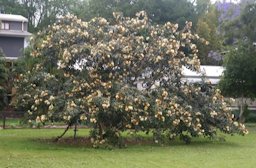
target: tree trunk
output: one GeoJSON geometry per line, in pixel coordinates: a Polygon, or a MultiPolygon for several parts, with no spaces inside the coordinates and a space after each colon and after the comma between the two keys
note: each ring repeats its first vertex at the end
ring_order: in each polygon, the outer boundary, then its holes
{"type": "Polygon", "coordinates": [[[65,135],[68,130],[72,124],[73,123],[69,123],[64,132],[53,141],[56,142],[65,135]]]}
{"type": "Polygon", "coordinates": [[[98,123],[99,130],[99,134],[101,141],[103,138],[103,128],[101,123],[98,123]]]}
{"type": "Polygon", "coordinates": [[[76,122],[74,129],[74,141],[76,139],[76,135],[78,130],[77,128],[77,124],[76,122]]]}
{"type": "Polygon", "coordinates": [[[239,121],[242,122],[244,121],[243,112],[244,114],[244,97],[245,96],[241,95],[240,102],[240,110],[239,117],[239,121]]]}
{"type": "Polygon", "coordinates": [[[6,127],[6,120],[5,111],[2,111],[3,125],[3,129],[7,128],[6,127]]]}

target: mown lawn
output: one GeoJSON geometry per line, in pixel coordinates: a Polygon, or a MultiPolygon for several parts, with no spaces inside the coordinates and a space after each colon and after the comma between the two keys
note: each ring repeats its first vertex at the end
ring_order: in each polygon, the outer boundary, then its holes
{"type": "MultiPolygon", "coordinates": [[[[30,127],[27,122],[28,121],[24,122],[25,121],[21,118],[6,118],[5,123],[5,127],[8,128],[30,128],[30,127]]],[[[46,128],[48,126],[63,126],[66,124],[63,122],[46,122],[45,124],[46,128]]],[[[0,128],[4,127],[3,126],[3,119],[0,119],[0,128]]]]}
{"type": "MultiPolygon", "coordinates": [[[[182,142],[176,141],[169,145],[162,146],[153,144],[135,145],[130,145],[126,148],[122,149],[92,149],[94,148],[78,145],[68,145],[52,143],[49,141],[43,141],[38,139],[55,137],[62,133],[63,129],[14,129],[0,130],[0,168],[58,168],[113,168],[179,168],[254,168],[256,165],[256,125],[249,125],[250,134],[244,137],[242,136],[232,136],[226,135],[226,142],[215,141],[211,141],[207,139],[199,138],[194,140],[190,145],[186,145],[182,142]]],[[[88,135],[88,129],[79,129],[79,135],[81,136],[88,135]]],[[[73,132],[69,131],[67,136],[71,136],[73,132]]]]}

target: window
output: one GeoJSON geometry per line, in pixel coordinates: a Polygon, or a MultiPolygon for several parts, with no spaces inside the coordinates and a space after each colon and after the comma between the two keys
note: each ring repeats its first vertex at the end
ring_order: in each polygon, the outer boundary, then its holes
{"type": "Polygon", "coordinates": [[[4,30],[9,30],[10,28],[9,23],[5,22],[2,22],[1,25],[1,29],[4,30]]]}

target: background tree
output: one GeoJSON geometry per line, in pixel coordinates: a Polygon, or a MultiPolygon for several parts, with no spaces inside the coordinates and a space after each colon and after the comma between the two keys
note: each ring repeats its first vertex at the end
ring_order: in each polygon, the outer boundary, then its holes
{"type": "Polygon", "coordinates": [[[219,84],[219,86],[225,96],[233,97],[237,98],[241,98],[239,119],[242,119],[243,112],[244,106],[244,98],[251,98],[255,97],[256,93],[256,82],[255,78],[256,72],[256,66],[255,47],[254,49],[252,45],[245,44],[241,44],[236,48],[230,49],[230,52],[226,55],[225,62],[225,69],[223,77],[219,84]]]}
{"type": "Polygon", "coordinates": [[[7,92],[6,83],[8,78],[8,74],[6,66],[6,63],[3,57],[4,56],[2,50],[0,50],[0,111],[2,115],[3,121],[3,129],[5,126],[5,115],[3,111],[2,111],[8,104],[7,92]]]}
{"type": "Polygon", "coordinates": [[[238,43],[238,41],[243,40],[247,38],[251,41],[253,41],[254,36],[255,32],[254,28],[255,24],[255,19],[253,18],[255,11],[255,5],[254,1],[246,0],[241,0],[239,4],[229,3],[218,3],[217,8],[221,15],[220,14],[219,22],[220,20],[219,26],[222,34],[225,40],[225,45],[232,45],[238,43]]]}
{"type": "Polygon", "coordinates": [[[0,0],[0,9],[1,13],[5,13],[20,14],[24,16],[26,15],[26,12],[24,8],[23,9],[20,3],[19,4],[17,0],[0,0]]]}
{"type": "Polygon", "coordinates": [[[118,0],[120,1],[114,0],[90,0],[82,2],[80,10],[73,12],[81,18],[90,19],[94,17],[104,17],[108,19],[112,19],[112,12],[123,12],[125,16],[133,17],[138,11],[145,10],[148,14],[150,19],[155,23],[164,23],[168,21],[178,23],[182,27],[184,26],[186,21],[191,21],[195,23],[197,16],[193,3],[187,0],[178,0],[180,1],[172,0],[118,0]]]}
{"type": "Polygon", "coordinates": [[[192,2],[192,3],[195,7],[197,15],[200,16],[205,14],[208,10],[211,5],[212,5],[210,0],[195,0],[193,1],[192,2]]]}
{"type": "Polygon", "coordinates": [[[71,11],[71,7],[72,9],[76,7],[78,2],[73,0],[0,0],[1,11],[2,13],[13,14],[18,14],[28,18],[28,27],[30,32],[36,32],[49,25],[55,22],[57,17],[63,15],[64,15],[71,11]]]}
{"type": "Polygon", "coordinates": [[[196,33],[201,37],[207,39],[208,42],[209,40],[209,45],[207,46],[201,44],[197,44],[199,51],[199,57],[202,63],[202,64],[209,65],[217,65],[221,63],[222,61],[222,57],[220,54],[222,47],[222,37],[218,29],[219,25],[219,14],[215,6],[216,5],[209,5],[206,11],[200,16],[196,25],[196,33]]]}
{"type": "Polygon", "coordinates": [[[5,86],[4,86],[7,79],[7,70],[5,65],[5,61],[4,60],[2,51],[0,51],[0,91],[1,95],[0,98],[1,96],[0,106],[0,110],[2,110],[5,105],[6,101],[4,100],[7,99],[3,97],[5,97],[6,90],[5,92],[5,86]]]}
{"type": "Polygon", "coordinates": [[[224,24],[222,24],[223,28],[224,36],[226,45],[231,45],[233,46],[226,49],[231,50],[227,55],[225,66],[227,66],[227,70],[225,71],[223,80],[221,81],[220,85],[224,93],[229,96],[241,97],[240,108],[240,112],[239,117],[242,118],[243,112],[243,98],[247,97],[251,98],[254,97],[255,91],[254,89],[255,85],[255,81],[253,75],[255,75],[255,60],[254,56],[255,54],[255,49],[253,46],[255,39],[255,29],[256,23],[253,17],[256,10],[254,1],[244,0],[238,5],[233,4],[233,7],[229,9],[230,14],[232,19],[224,24]]]}
{"type": "Polygon", "coordinates": [[[255,30],[256,24],[256,18],[254,17],[252,17],[256,15],[256,5],[255,3],[253,4],[248,4],[244,9],[242,12],[241,16],[242,28],[241,32],[243,36],[250,40],[252,42],[256,42],[256,28],[255,30]]]}

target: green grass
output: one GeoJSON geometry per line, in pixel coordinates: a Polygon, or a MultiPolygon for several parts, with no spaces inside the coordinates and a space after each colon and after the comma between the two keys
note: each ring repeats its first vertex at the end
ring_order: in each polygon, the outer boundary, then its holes
{"type": "MultiPolygon", "coordinates": [[[[22,125],[21,121],[22,123],[22,120],[17,118],[6,118],[5,122],[6,126],[10,127],[14,127],[21,126],[22,125]]],[[[3,124],[3,119],[0,119],[0,128],[3,124]]]]}
{"type": "MultiPolygon", "coordinates": [[[[24,120],[21,118],[6,118],[5,124],[7,128],[15,128],[17,127],[28,128],[30,127],[29,124],[25,123],[27,122],[24,123],[24,120]]],[[[62,122],[58,122],[50,123],[52,122],[48,122],[44,124],[47,125],[53,125],[57,126],[62,125],[66,125],[62,122]]],[[[3,125],[3,119],[0,119],[0,127],[4,126],[3,125]]]]}
{"type": "MultiPolygon", "coordinates": [[[[55,144],[48,141],[39,141],[38,139],[55,137],[61,134],[64,129],[14,129],[0,130],[0,168],[8,168],[65,168],[120,168],[186,168],[254,168],[256,164],[255,153],[256,155],[256,129],[255,125],[249,125],[250,134],[244,137],[242,136],[232,136],[226,135],[226,142],[217,142],[202,138],[194,139],[190,145],[186,145],[182,142],[176,141],[169,145],[162,146],[158,145],[131,145],[123,149],[114,149],[110,150],[106,149],[95,149],[79,145],[73,145],[55,144]]],[[[78,133],[81,136],[88,135],[88,129],[80,129],[78,133]]],[[[72,136],[72,131],[69,131],[67,136],[72,136]]]]}

